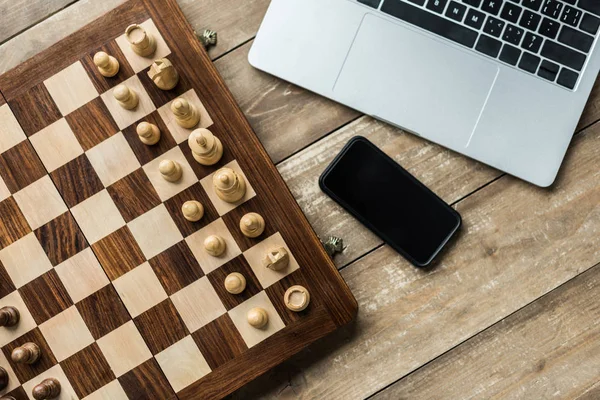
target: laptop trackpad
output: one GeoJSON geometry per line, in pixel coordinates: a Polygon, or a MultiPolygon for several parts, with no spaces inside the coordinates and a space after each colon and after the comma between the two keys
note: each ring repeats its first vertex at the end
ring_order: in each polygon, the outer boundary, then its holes
{"type": "Polygon", "coordinates": [[[454,47],[411,28],[400,25],[371,14],[366,14],[334,88],[336,100],[422,135],[430,139],[452,147],[465,147],[475,129],[479,118],[499,72],[499,67],[491,62],[454,47]]]}

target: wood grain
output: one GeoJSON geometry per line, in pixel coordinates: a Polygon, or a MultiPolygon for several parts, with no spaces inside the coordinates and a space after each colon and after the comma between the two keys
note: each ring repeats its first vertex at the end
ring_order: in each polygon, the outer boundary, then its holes
{"type": "Polygon", "coordinates": [[[57,361],[54,355],[40,330],[36,326],[36,328],[26,333],[6,346],[2,348],[3,353],[20,382],[26,382],[34,378],[51,367],[57,364],[57,361]],[[38,361],[33,364],[17,364],[12,361],[11,356],[13,350],[29,342],[37,343],[41,351],[41,355],[38,361]]]}
{"type": "Polygon", "coordinates": [[[38,326],[74,305],[67,291],[55,270],[52,270],[47,273],[23,286],[19,290],[20,295],[38,326]]]}
{"type": "Polygon", "coordinates": [[[134,319],[135,324],[145,341],[154,356],[179,341],[189,334],[181,318],[178,314],[171,300],[167,299],[157,305],[134,319]]]}
{"type": "Polygon", "coordinates": [[[116,291],[112,285],[108,285],[76,304],[78,310],[90,331],[94,339],[98,339],[113,331],[127,322],[130,321],[130,317],[116,291]]]}
{"type": "Polygon", "coordinates": [[[13,197],[8,198],[0,203],[0,249],[3,249],[31,232],[31,229],[25,218],[13,197]]]}
{"type": "Polygon", "coordinates": [[[97,344],[93,343],[92,345],[61,362],[61,366],[78,397],[83,398],[94,392],[112,381],[116,378],[97,344]]]}
{"type": "Polygon", "coordinates": [[[86,155],[82,155],[60,168],[50,173],[51,178],[68,207],[71,208],[103,190],[104,186],[97,175],[86,155]]]}
{"type": "Polygon", "coordinates": [[[163,287],[169,296],[175,293],[196,281],[204,276],[201,268],[188,246],[184,242],[180,242],[150,260],[149,263],[157,276],[163,287]]]}
{"type": "Polygon", "coordinates": [[[15,0],[13,1],[6,1],[0,2],[0,15],[2,15],[3,22],[0,28],[0,44],[15,35],[77,0],[55,0],[49,1],[33,2],[26,0],[15,0]]]}
{"type": "Polygon", "coordinates": [[[22,121],[21,126],[26,135],[30,136],[38,132],[42,129],[57,121],[61,118],[61,114],[59,110],[44,84],[40,83],[9,103],[9,105],[16,118],[22,121]]]}
{"type": "Polygon", "coordinates": [[[11,193],[15,193],[35,182],[39,179],[46,175],[46,171],[30,142],[25,140],[0,155],[0,174],[11,193]]]}
{"type": "Polygon", "coordinates": [[[116,134],[119,130],[118,126],[110,114],[105,104],[101,98],[97,98],[66,116],[66,120],[84,151],[89,150],[103,141],[116,134]]]}
{"type": "Polygon", "coordinates": [[[39,228],[34,232],[39,242],[46,253],[53,266],[56,266],[74,256],[81,251],[88,247],[87,241],[78,226],[72,215],[68,211],[45,225],[39,228]]]}
{"type": "Polygon", "coordinates": [[[246,350],[247,347],[240,334],[228,314],[224,314],[191,335],[204,356],[211,369],[215,369],[232,360],[246,350]]]}
{"type": "Polygon", "coordinates": [[[111,281],[113,281],[142,264],[146,259],[128,226],[124,226],[111,234],[92,245],[92,249],[111,281]]]}
{"type": "Polygon", "coordinates": [[[156,360],[153,358],[118,378],[119,382],[130,399],[170,399],[175,395],[156,360]]]}

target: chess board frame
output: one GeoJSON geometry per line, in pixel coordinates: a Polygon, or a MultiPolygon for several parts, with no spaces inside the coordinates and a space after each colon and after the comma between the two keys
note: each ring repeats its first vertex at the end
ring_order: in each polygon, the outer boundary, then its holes
{"type": "MultiPolygon", "coordinates": [[[[0,302],[16,294],[27,299],[29,329],[22,335],[13,334],[11,343],[1,347],[0,364],[9,366],[13,380],[18,375],[20,385],[8,392],[19,400],[29,398],[31,381],[53,373],[59,365],[66,373],[68,393],[59,398],[107,398],[88,393],[97,386],[90,374],[80,379],[72,372],[99,354],[102,338],[94,332],[89,353],[70,365],[57,354],[44,357],[34,371],[25,370],[8,360],[10,349],[27,339],[47,341],[37,320],[52,320],[66,312],[83,313],[85,298],[77,299],[61,282],[57,267],[67,261],[60,257],[66,248],[80,256],[85,251],[99,262],[110,283],[102,287],[119,293],[121,305],[113,304],[127,311],[126,321],[116,329],[131,330],[151,352],[151,358],[120,373],[111,368],[109,384],[123,386],[126,398],[216,399],[224,397],[322,337],[353,320],[358,305],[286,185],[174,0],[131,0],[0,77],[0,131],[18,128],[23,135],[19,140],[0,138],[0,302]],[[112,234],[124,227],[138,235],[153,224],[137,224],[136,207],[156,214],[157,222],[168,213],[186,243],[210,225],[217,225],[239,250],[230,261],[212,265],[195,252],[196,260],[204,270],[196,272],[212,284],[227,312],[220,316],[228,316],[232,310],[261,295],[270,303],[281,328],[251,346],[245,337],[238,352],[231,349],[227,337],[222,344],[214,340],[218,361],[191,339],[194,333],[188,320],[174,320],[168,311],[154,313],[154,317],[166,316],[164,321],[140,318],[150,311],[134,300],[123,300],[125,289],[115,282],[133,271],[140,290],[158,283],[145,272],[157,277],[169,295],[168,299],[152,299],[153,310],[168,300],[172,310],[171,297],[180,287],[169,289],[169,279],[151,262],[162,254],[154,254],[152,237],[136,253],[93,229],[94,218],[85,213],[104,208],[101,200],[90,210],[78,210],[82,188],[76,185],[77,170],[63,175],[66,160],[83,170],[91,166],[77,162],[84,156],[91,160],[103,189],[84,196],[86,201],[103,193],[126,202],[118,210],[127,224],[117,225],[112,234]],[[154,88],[145,73],[149,64],[137,64],[117,43],[128,24],[153,22],[182,78],[176,89],[166,93],[154,88]],[[203,167],[194,161],[183,135],[189,134],[169,121],[164,109],[177,96],[187,96],[201,107],[203,124],[222,140],[225,150],[223,159],[213,167],[203,167]],[[165,350],[153,341],[155,331],[167,331],[178,324],[185,333],[181,350],[201,351],[205,369],[207,361],[211,371],[190,383],[187,377],[175,387],[156,356],[165,350]],[[52,264],[35,278],[18,277],[24,282],[18,285],[2,260],[20,258],[5,250],[16,243],[37,239],[52,264]],[[212,173],[226,164],[246,175],[251,189],[241,203],[231,207],[216,201],[207,184],[212,173]],[[252,260],[251,250],[264,251],[268,243],[282,244],[290,250],[294,267],[279,277],[258,275],[252,260]],[[151,178],[154,161],[170,151],[185,164],[184,175],[197,177],[190,186],[176,192],[151,178]],[[132,174],[122,177],[96,149],[109,141],[106,152],[131,147],[138,162],[123,163],[123,168],[137,171],[141,175],[140,192],[114,193],[114,186],[132,174]],[[111,89],[126,80],[144,93],[136,118],[109,108],[111,89]],[[148,150],[135,141],[134,123],[151,119],[167,134],[171,149],[148,150]],[[241,269],[250,274],[251,298],[236,298],[217,288],[227,269],[241,269]],[[297,313],[287,310],[282,300],[286,288],[298,284],[309,288],[312,304],[304,311],[297,313]],[[177,213],[182,202],[195,194],[207,207],[208,221],[188,225],[177,213]],[[251,210],[265,216],[267,231],[257,239],[244,238],[237,227],[240,217],[251,210]],[[118,57],[122,69],[115,78],[101,78],[91,61],[94,53],[101,49],[118,57]],[[51,149],[51,137],[61,137],[67,124],[84,152],[70,154],[72,148],[51,149]],[[108,114],[119,130],[105,139],[88,121],[104,121],[108,114]],[[141,169],[145,170],[160,201],[152,212],[144,203],[150,186],[141,169]],[[29,203],[39,201],[34,191],[59,194],[47,196],[39,209],[29,203]],[[111,259],[119,252],[135,265],[132,269],[111,259]],[[39,290],[27,286],[43,274],[48,282],[39,290]],[[43,214],[52,207],[60,217],[48,222],[43,214]],[[76,79],[84,70],[92,85],[76,79]],[[53,313],[53,305],[62,295],[62,308],[53,313]],[[61,294],[47,288],[55,283],[63,289],[61,294]],[[75,92],[60,99],[62,87],[75,92]],[[84,114],[78,114],[82,106],[94,103],[84,114]],[[85,99],[92,86],[98,95],[85,99]],[[137,257],[144,260],[143,266],[129,259],[137,257]],[[67,232],[64,238],[51,237],[59,232],[67,232]],[[80,117],[89,124],[77,126],[80,117]],[[27,202],[29,210],[19,209],[27,202]],[[68,69],[68,77],[59,75],[68,69]]],[[[113,316],[96,309],[91,312],[106,323],[113,316]]],[[[230,328],[216,329],[222,336],[230,328]]],[[[161,231],[169,227],[158,222],[161,231]]],[[[53,348],[46,343],[43,350],[53,348]]]]}

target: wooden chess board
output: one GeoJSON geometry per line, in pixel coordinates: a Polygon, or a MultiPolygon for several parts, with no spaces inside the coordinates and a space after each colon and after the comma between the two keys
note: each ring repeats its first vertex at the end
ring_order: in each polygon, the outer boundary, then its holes
{"type": "Polygon", "coordinates": [[[192,31],[174,0],[131,0],[0,78],[0,306],[16,306],[22,315],[18,326],[0,328],[0,364],[9,374],[9,384],[0,394],[30,400],[33,387],[50,376],[62,382],[61,399],[220,399],[353,318],[357,308],[356,302],[192,31]],[[175,124],[169,103],[182,96],[201,111],[200,126],[209,129],[224,143],[224,156],[218,164],[209,168],[194,161],[186,139],[191,131],[175,124]],[[225,203],[215,195],[211,175],[222,166],[229,166],[247,178],[246,196],[236,204],[225,203]],[[137,22],[158,39],[157,51],[151,60],[135,55],[123,36],[126,26],[137,22]],[[168,57],[180,73],[180,81],[172,91],[160,91],[146,74],[154,58],[168,57]],[[282,297],[291,285],[304,285],[312,295],[308,309],[298,313],[287,310],[282,297]],[[265,217],[267,230],[255,240],[245,237],[238,228],[241,216],[254,211],[265,217]],[[269,249],[282,246],[288,250],[292,260],[282,272],[265,269],[260,260],[269,249]],[[29,341],[39,345],[43,357],[33,365],[15,364],[10,357],[12,350],[29,341]],[[122,68],[114,78],[104,78],[92,62],[93,55],[101,49],[117,58],[122,68]],[[140,95],[140,106],[128,112],[117,105],[111,89],[124,82],[140,95]],[[143,120],[157,125],[163,133],[160,142],[152,147],[140,143],[135,127],[143,120]],[[183,178],[177,183],[165,182],[156,168],[162,159],[176,160],[183,167],[183,178]],[[206,236],[217,233],[227,241],[227,252],[219,258],[210,257],[201,246],[206,236]],[[241,272],[247,279],[247,289],[237,296],[224,289],[224,279],[230,272],[241,272]],[[180,209],[186,200],[198,200],[205,206],[205,215],[199,222],[188,222],[180,209]],[[246,312],[257,305],[268,311],[270,321],[265,329],[252,328],[246,321],[246,312]]]}

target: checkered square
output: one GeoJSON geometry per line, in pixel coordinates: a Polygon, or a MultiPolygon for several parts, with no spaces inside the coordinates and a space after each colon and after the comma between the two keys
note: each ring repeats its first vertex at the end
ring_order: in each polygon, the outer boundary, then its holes
{"type": "Polygon", "coordinates": [[[13,196],[31,228],[35,230],[68,211],[67,207],[49,176],[45,176],[23,189],[13,195],[13,196]]]}
{"type": "Polygon", "coordinates": [[[0,221],[0,251],[31,232],[31,229],[21,210],[19,208],[14,198],[10,197],[0,202],[0,214],[3,218],[0,221]]]}
{"type": "Polygon", "coordinates": [[[101,97],[120,130],[122,130],[156,110],[156,108],[139,79],[136,75],[122,83],[125,85],[137,94],[139,101],[138,106],[132,110],[127,110],[122,107],[114,97],[114,88],[102,94],[101,97]]]}
{"type": "Polygon", "coordinates": [[[106,285],[101,289],[90,295],[76,304],[77,309],[84,320],[92,335],[96,340],[108,334],[126,323],[131,319],[116,291],[112,285],[106,285]]]}
{"type": "MultiPolygon", "coordinates": [[[[96,343],[92,344],[74,355],[61,362],[61,367],[63,368],[65,375],[73,386],[74,391],[80,399],[84,398],[89,399],[87,396],[97,392],[110,383],[115,381],[116,377],[104,357],[99,347],[96,343]]],[[[111,400],[118,398],[116,397],[106,397],[111,400]]]]}
{"type": "Polygon", "coordinates": [[[107,91],[130,78],[135,74],[120,48],[114,40],[113,40],[91,51],[82,58],[82,63],[94,85],[99,93],[103,93],[107,91]],[[100,52],[100,50],[116,58],[119,63],[119,71],[114,77],[104,77],[98,70],[93,60],[96,53],[100,52]]]}
{"type": "Polygon", "coordinates": [[[261,284],[262,288],[267,288],[284,277],[288,275],[299,268],[299,265],[290,249],[279,232],[267,238],[243,253],[248,263],[261,284]],[[275,271],[265,267],[264,259],[267,253],[273,250],[276,250],[282,247],[287,250],[290,259],[287,267],[279,271],[275,271]]]}
{"type": "Polygon", "coordinates": [[[154,22],[150,19],[149,19],[138,24],[149,34],[155,38],[156,42],[156,50],[152,57],[143,57],[138,55],[133,51],[129,42],[124,34],[116,38],[116,43],[119,47],[135,73],[139,72],[150,66],[154,60],[168,56],[171,52],[171,51],[158,30],[154,22]]]}
{"type": "Polygon", "coordinates": [[[74,304],[55,270],[52,269],[19,289],[19,292],[37,324],[40,325],[59,314],[74,304]]]}
{"type": "Polygon", "coordinates": [[[66,121],[83,149],[87,151],[91,149],[117,133],[119,129],[116,123],[101,98],[98,97],[66,116],[66,121]]]}
{"type": "Polygon", "coordinates": [[[191,335],[211,368],[214,370],[245,352],[248,348],[242,337],[228,314],[225,314],[204,326],[191,335]]]}
{"type": "Polygon", "coordinates": [[[105,272],[111,280],[115,280],[140,265],[144,263],[146,259],[130,230],[126,225],[97,242],[92,247],[105,272]]]}
{"type": "Polygon", "coordinates": [[[176,147],[177,145],[170,132],[162,120],[159,116],[157,110],[148,115],[129,126],[122,131],[125,138],[131,147],[139,162],[144,165],[159,157],[168,151],[176,147]],[[157,126],[161,133],[161,136],[159,142],[150,146],[143,143],[139,138],[137,131],[137,126],[144,121],[157,126]]]}
{"type": "Polygon", "coordinates": [[[15,193],[25,188],[46,175],[45,169],[34,149],[29,141],[23,141],[1,154],[0,155],[0,176],[11,193],[15,193]]]}
{"type": "Polygon", "coordinates": [[[11,109],[26,135],[30,136],[38,132],[63,117],[43,82],[31,88],[8,102],[11,109]]]}
{"type": "Polygon", "coordinates": [[[76,206],[71,208],[71,212],[87,239],[89,243],[93,244],[125,225],[125,222],[119,211],[106,190],[103,190],[98,193],[90,197],[76,206]]]}
{"type": "Polygon", "coordinates": [[[118,133],[86,152],[87,157],[94,168],[104,186],[108,187],[129,174],[133,172],[141,166],[137,160],[133,152],[124,137],[122,133],[118,133]]]}
{"type": "Polygon", "coordinates": [[[186,238],[186,242],[190,248],[195,257],[198,261],[205,274],[207,274],[241,254],[239,247],[231,234],[225,225],[222,219],[218,219],[186,238]],[[220,237],[226,242],[226,250],[221,256],[217,257],[208,254],[204,246],[204,242],[210,235],[215,235],[220,237]]]}
{"type": "Polygon", "coordinates": [[[140,216],[161,204],[161,202],[155,189],[142,169],[141,168],[128,175],[107,188],[110,195],[126,222],[130,222],[140,216]]]}
{"type": "Polygon", "coordinates": [[[199,181],[190,165],[181,151],[179,147],[175,147],[147,164],[143,166],[144,171],[148,177],[162,201],[165,201],[193,185],[199,181]],[[182,176],[180,180],[176,182],[171,182],[164,179],[159,170],[159,165],[164,160],[170,160],[178,163],[182,170],[182,176]]]}
{"type": "Polygon", "coordinates": [[[20,320],[18,325],[9,329],[0,329],[0,347],[3,347],[34,329],[37,325],[23,299],[18,291],[14,291],[0,299],[0,307],[11,306],[16,307],[20,313],[20,320]]]}
{"type": "Polygon", "coordinates": [[[118,378],[139,365],[152,358],[151,353],[135,325],[133,321],[130,321],[96,341],[111,368],[118,378]]]}
{"type": "Polygon", "coordinates": [[[231,319],[248,347],[250,348],[263,341],[285,327],[285,325],[266,293],[262,291],[228,312],[231,319]],[[247,321],[247,315],[250,310],[257,307],[263,308],[268,313],[268,324],[263,328],[257,329],[249,325],[247,321]]]}
{"type": "Polygon", "coordinates": [[[198,125],[191,129],[185,128],[178,125],[171,110],[171,101],[162,106],[158,110],[158,112],[174,138],[178,144],[186,141],[193,130],[199,128],[208,128],[213,125],[213,121],[194,89],[189,90],[178,97],[185,99],[198,110],[200,117],[200,121],[198,125]]]}
{"type": "Polygon", "coordinates": [[[61,113],[64,117],[98,96],[98,92],[94,86],[80,61],[78,61],[59,72],[45,81],[44,84],[61,113]]]}
{"type": "Polygon", "coordinates": [[[246,181],[246,192],[243,198],[234,203],[229,203],[220,199],[215,192],[214,188],[213,179],[214,173],[201,179],[201,184],[217,211],[221,216],[229,212],[257,195],[237,161],[235,160],[224,166],[233,170],[246,181]]]}
{"type": "Polygon", "coordinates": [[[96,257],[90,248],[87,248],[71,258],[56,266],[55,270],[72,300],[77,303],[108,285],[110,282],[96,257]]]}
{"type": "Polygon", "coordinates": [[[17,288],[20,288],[53,268],[51,263],[36,237],[32,232],[0,251],[0,260],[17,288]],[[28,268],[22,268],[25,264],[28,268]]]}
{"type": "Polygon", "coordinates": [[[161,302],[168,297],[151,267],[148,263],[144,263],[114,281],[113,284],[126,307],[133,319],[161,302]]]}
{"type": "Polygon", "coordinates": [[[42,247],[46,253],[53,266],[55,266],[67,260],[86,248],[88,245],[86,239],[72,216],[68,211],[36,230],[35,234],[42,247]]]}
{"type": "Polygon", "coordinates": [[[146,311],[134,319],[136,326],[145,340],[151,350],[152,354],[156,355],[190,334],[189,333],[171,300],[167,299],[146,311]]]}
{"type": "Polygon", "coordinates": [[[183,320],[189,332],[194,332],[220,316],[226,313],[226,310],[207,277],[204,277],[189,285],[171,296],[172,301],[179,314],[183,320]]]}
{"type": "Polygon", "coordinates": [[[184,237],[190,236],[197,231],[218,219],[219,217],[218,213],[199,182],[164,202],[166,208],[184,237]],[[193,222],[187,220],[182,213],[182,207],[184,203],[192,200],[198,201],[204,206],[204,216],[199,221],[193,222]]]}
{"type": "Polygon", "coordinates": [[[162,204],[130,222],[128,226],[146,258],[151,259],[184,239],[169,214],[164,205],[162,204]]]}
{"type": "Polygon", "coordinates": [[[104,187],[93,167],[86,155],[82,155],[51,173],[50,175],[60,194],[69,208],[73,208],[80,203],[103,190],[104,187]]]}
{"type": "Polygon", "coordinates": [[[182,289],[204,276],[204,274],[198,262],[193,255],[187,244],[183,241],[171,247],[148,261],[169,296],[182,289]]]}
{"type": "Polygon", "coordinates": [[[31,142],[42,162],[48,171],[51,172],[64,165],[70,161],[76,158],[84,152],[75,135],[65,119],[61,119],[35,134],[30,137],[31,142]]]}
{"type": "Polygon", "coordinates": [[[26,139],[26,135],[11,110],[8,104],[0,105],[0,120],[2,123],[0,126],[0,154],[15,146],[26,139]]]}
{"type": "Polygon", "coordinates": [[[43,334],[58,361],[61,362],[74,355],[88,346],[94,343],[94,340],[84,321],[75,306],[72,306],[45,322],[39,325],[39,329],[43,334]]]}
{"type": "Polygon", "coordinates": [[[190,335],[155,356],[160,366],[174,390],[178,392],[204,376],[210,373],[211,369],[198,347],[190,335]]]}

